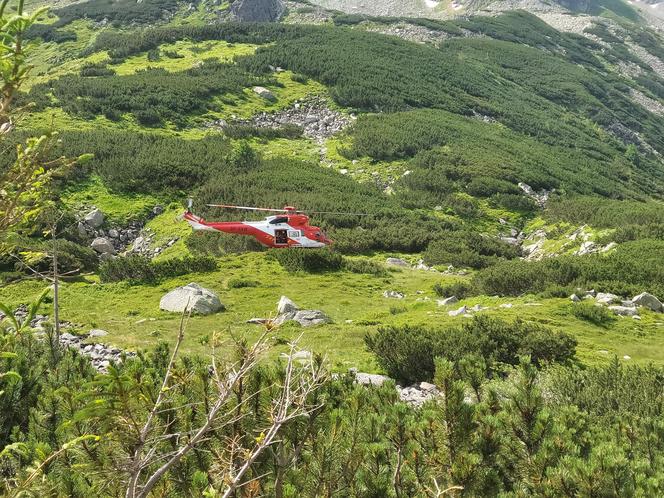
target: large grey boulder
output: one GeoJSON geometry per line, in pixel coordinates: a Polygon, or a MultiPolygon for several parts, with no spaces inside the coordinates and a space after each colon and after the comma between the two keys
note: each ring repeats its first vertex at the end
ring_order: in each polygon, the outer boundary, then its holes
{"type": "Polygon", "coordinates": [[[214,313],[225,309],[218,296],[213,292],[195,283],[190,283],[185,286],[179,287],[163,296],[160,301],[160,309],[165,311],[182,313],[189,310],[193,313],[205,315],[214,313]]]}
{"type": "Polygon", "coordinates": [[[101,226],[104,222],[105,217],[101,210],[96,208],[86,214],[84,218],[84,223],[93,228],[97,228],[101,226]]]}
{"type": "Polygon", "coordinates": [[[111,241],[104,237],[96,237],[91,244],[92,249],[94,249],[97,253],[102,254],[114,254],[115,250],[111,241]]]}
{"type": "Polygon", "coordinates": [[[354,369],[351,369],[351,373],[354,373],[355,377],[355,380],[358,384],[365,385],[382,386],[384,383],[393,380],[389,377],[384,375],[376,374],[372,374],[361,372],[354,371],[354,369]]]}
{"type": "Polygon", "coordinates": [[[621,306],[615,305],[617,306],[609,306],[609,308],[608,309],[612,311],[616,314],[622,316],[633,316],[637,315],[637,310],[635,307],[631,307],[621,306]]]}
{"type": "Polygon", "coordinates": [[[620,297],[614,294],[610,293],[601,293],[601,292],[596,295],[595,299],[598,304],[603,304],[607,305],[621,301],[620,297]]]}
{"type": "Polygon", "coordinates": [[[291,300],[285,296],[281,296],[277,306],[277,313],[280,315],[287,313],[296,312],[301,309],[291,300]]]}
{"type": "Polygon", "coordinates": [[[632,302],[636,305],[645,307],[657,312],[661,312],[664,311],[664,306],[658,298],[653,295],[646,292],[644,292],[632,298],[632,302]]]}

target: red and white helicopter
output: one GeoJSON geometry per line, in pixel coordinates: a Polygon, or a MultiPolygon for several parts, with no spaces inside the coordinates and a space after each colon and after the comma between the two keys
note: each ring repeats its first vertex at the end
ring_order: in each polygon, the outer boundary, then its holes
{"type": "MultiPolygon", "coordinates": [[[[295,247],[308,248],[319,248],[333,243],[319,227],[309,225],[309,216],[289,205],[279,209],[253,207],[218,204],[206,204],[210,207],[256,211],[273,212],[278,214],[267,217],[260,221],[245,221],[223,222],[207,221],[191,212],[192,203],[189,199],[188,209],[184,214],[184,218],[194,230],[201,230],[216,231],[233,234],[253,236],[262,245],[273,248],[291,248],[295,247]]],[[[366,215],[362,213],[312,212],[312,214],[366,215]]]]}

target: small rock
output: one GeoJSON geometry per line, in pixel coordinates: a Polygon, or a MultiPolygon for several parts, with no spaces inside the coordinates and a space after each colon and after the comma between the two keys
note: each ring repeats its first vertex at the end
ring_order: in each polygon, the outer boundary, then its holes
{"type": "Polygon", "coordinates": [[[293,359],[296,360],[306,360],[311,359],[312,355],[313,354],[309,351],[303,350],[302,351],[298,351],[293,355],[293,359]]]}
{"type": "Polygon", "coordinates": [[[386,382],[392,380],[388,377],[383,375],[376,374],[372,374],[357,372],[355,375],[355,380],[358,384],[365,385],[382,386],[386,382]]]}
{"type": "Polygon", "coordinates": [[[452,317],[456,317],[457,316],[466,314],[468,310],[466,306],[463,306],[459,308],[459,309],[451,311],[448,312],[448,315],[452,317]]]}
{"type": "Polygon", "coordinates": [[[291,300],[285,296],[281,296],[281,297],[277,305],[277,312],[279,315],[287,313],[296,312],[301,309],[291,300]]]}
{"type": "Polygon", "coordinates": [[[92,249],[101,254],[114,254],[115,250],[112,243],[107,239],[103,237],[96,237],[91,244],[92,249]]]}
{"type": "Polygon", "coordinates": [[[575,294],[573,294],[570,296],[570,300],[573,302],[579,302],[582,300],[575,294]]]}
{"type": "Polygon", "coordinates": [[[624,355],[623,358],[625,360],[631,360],[631,356],[627,355],[624,355]]]}
{"type": "Polygon", "coordinates": [[[100,337],[107,336],[108,334],[108,332],[104,330],[100,329],[93,329],[88,333],[89,337],[100,337]]]}
{"type": "Polygon", "coordinates": [[[386,259],[386,264],[392,266],[406,267],[410,267],[409,263],[402,259],[390,257],[386,259]]]}
{"type": "Polygon", "coordinates": [[[164,211],[164,210],[163,206],[159,205],[155,205],[152,210],[153,215],[157,216],[158,215],[162,214],[164,211]]]}
{"type": "Polygon", "coordinates": [[[383,297],[387,298],[398,299],[402,299],[406,296],[404,294],[398,291],[393,290],[389,291],[385,290],[383,294],[383,297]]]}
{"type": "Polygon", "coordinates": [[[317,325],[325,324],[331,321],[322,311],[318,310],[301,310],[296,312],[292,320],[300,324],[301,326],[306,327],[317,325]]]}
{"type": "Polygon", "coordinates": [[[637,315],[633,315],[632,318],[636,320],[641,320],[641,316],[637,315]]]}
{"type": "Polygon", "coordinates": [[[439,300],[437,302],[439,306],[445,306],[457,303],[459,302],[458,298],[456,296],[452,296],[441,300],[439,300]]]}
{"type": "Polygon", "coordinates": [[[504,303],[499,306],[501,308],[505,308],[509,309],[513,307],[513,304],[511,303],[504,303]]]}
{"type": "Polygon", "coordinates": [[[85,223],[79,222],[77,226],[78,233],[79,237],[83,239],[88,237],[86,236],[88,236],[85,223]]]}
{"type": "Polygon", "coordinates": [[[97,228],[103,225],[105,218],[103,213],[98,209],[96,208],[91,211],[85,215],[84,220],[85,224],[93,228],[97,228]]]}
{"type": "Polygon", "coordinates": [[[79,337],[69,333],[64,333],[60,335],[60,340],[66,342],[76,342],[81,341],[79,337]]]}

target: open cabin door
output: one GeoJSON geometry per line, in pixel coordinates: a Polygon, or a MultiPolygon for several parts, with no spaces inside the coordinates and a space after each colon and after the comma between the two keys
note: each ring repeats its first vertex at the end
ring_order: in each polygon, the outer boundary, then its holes
{"type": "Polygon", "coordinates": [[[275,245],[288,245],[288,233],[287,229],[276,229],[275,232],[275,245]]]}

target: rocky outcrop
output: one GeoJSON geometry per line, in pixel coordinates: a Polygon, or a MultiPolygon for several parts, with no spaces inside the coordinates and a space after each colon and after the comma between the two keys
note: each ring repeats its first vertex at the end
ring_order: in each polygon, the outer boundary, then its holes
{"type": "MultiPolygon", "coordinates": [[[[82,215],[77,227],[78,237],[83,240],[90,242],[92,247],[99,253],[102,258],[126,251],[130,247],[138,247],[142,249],[133,251],[151,257],[161,252],[162,248],[157,251],[150,249],[150,232],[145,228],[145,234],[141,235],[143,231],[143,223],[136,221],[130,222],[125,226],[109,225],[108,219],[100,209],[93,207],[82,215]]],[[[162,213],[164,208],[157,204],[148,215],[148,220],[162,213]]]]}
{"type": "Polygon", "coordinates": [[[160,301],[160,309],[165,311],[181,313],[191,311],[192,314],[208,315],[225,309],[218,296],[213,292],[195,283],[190,283],[185,286],[179,287],[163,296],[160,301]]]}
{"type": "Polygon", "coordinates": [[[281,325],[289,321],[294,321],[305,327],[326,324],[332,321],[322,310],[303,310],[289,298],[282,295],[277,305],[277,311],[278,315],[275,319],[271,320],[263,318],[253,318],[247,321],[250,323],[262,324],[270,322],[275,325],[281,325]]]}
{"type": "Polygon", "coordinates": [[[539,192],[537,192],[529,185],[523,182],[519,182],[518,185],[525,194],[533,199],[542,208],[546,207],[546,202],[547,204],[550,194],[554,191],[549,191],[544,189],[539,192]]]}
{"type": "Polygon", "coordinates": [[[82,355],[89,358],[93,367],[100,372],[105,373],[108,371],[108,367],[112,364],[118,364],[122,362],[124,358],[128,358],[136,356],[135,352],[128,351],[124,351],[116,347],[99,343],[88,343],[86,339],[97,337],[92,330],[89,334],[77,335],[65,333],[60,336],[60,343],[64,346],[76,350],[82,355]]]}
{"type": "MultiPolygon", "coordinates": [[[[66,321],[60,321],[60,327],[61,333],[59,339],[59,345],[77,350],[82,355],[89,358],[93,367],[100,372],[106,373],[109,365],[121,363],[126,358],[135,356],[135,352],[124,351],[116,347],[100,343],[91,342],[88,340],[106,336],[107,332],[100,329],[92,329],[88,334],[71,334],[73,323],[66,321]]],[[[49,319],[49,315],[37,314],[31,320],[29,324],[37,338],[46,338],[46,323],[49,319]]],[[[26,305],[21,305],[12,313],[19,323],[23,323],[27,319],[28,309],[26,305]]],[[[0,311],[0,321],[4,318],[4,314],[0,311]]]]}
{"type": "Polygon", "coordinates": [[[280,19],[284,12],[285,6],[282,0],[235,0],[231,6],[230,13],[234,20],[245,22],[272,22],[280,19]]]}
{"type": "MultiPolygon", "coordinates": [[[[317,96],[311,96],[304,99],[295,101],[291,107],[275,112],[262,112],[249,119],[230,121],[234,125],[253,126],[259,128],[279,128],[285,125],[293,125],[301,128],[305,137],[321,141],[341,131],[352,122],[353,117],[342,114],[329,108],[325,99],[317,96]]],[[[209,127],[218,128],[222,130],[229,124],[223,120],[218,120],[208,124],[209,127]]]]}
{"type": "MultiPolygon", "coordinates": [[[[405,387],[395,383],[395,387],[402,402],[418,407],[428,401],[440,399],[441,394],[435,385],[427,382],[423,382],[405,387]]],[[[356,383],[361,385],[379,387],[388,382],[393,381],[389,376],[359,372],[355,369],[351,369],[349,373],[354,376],[356,383]]]]}

